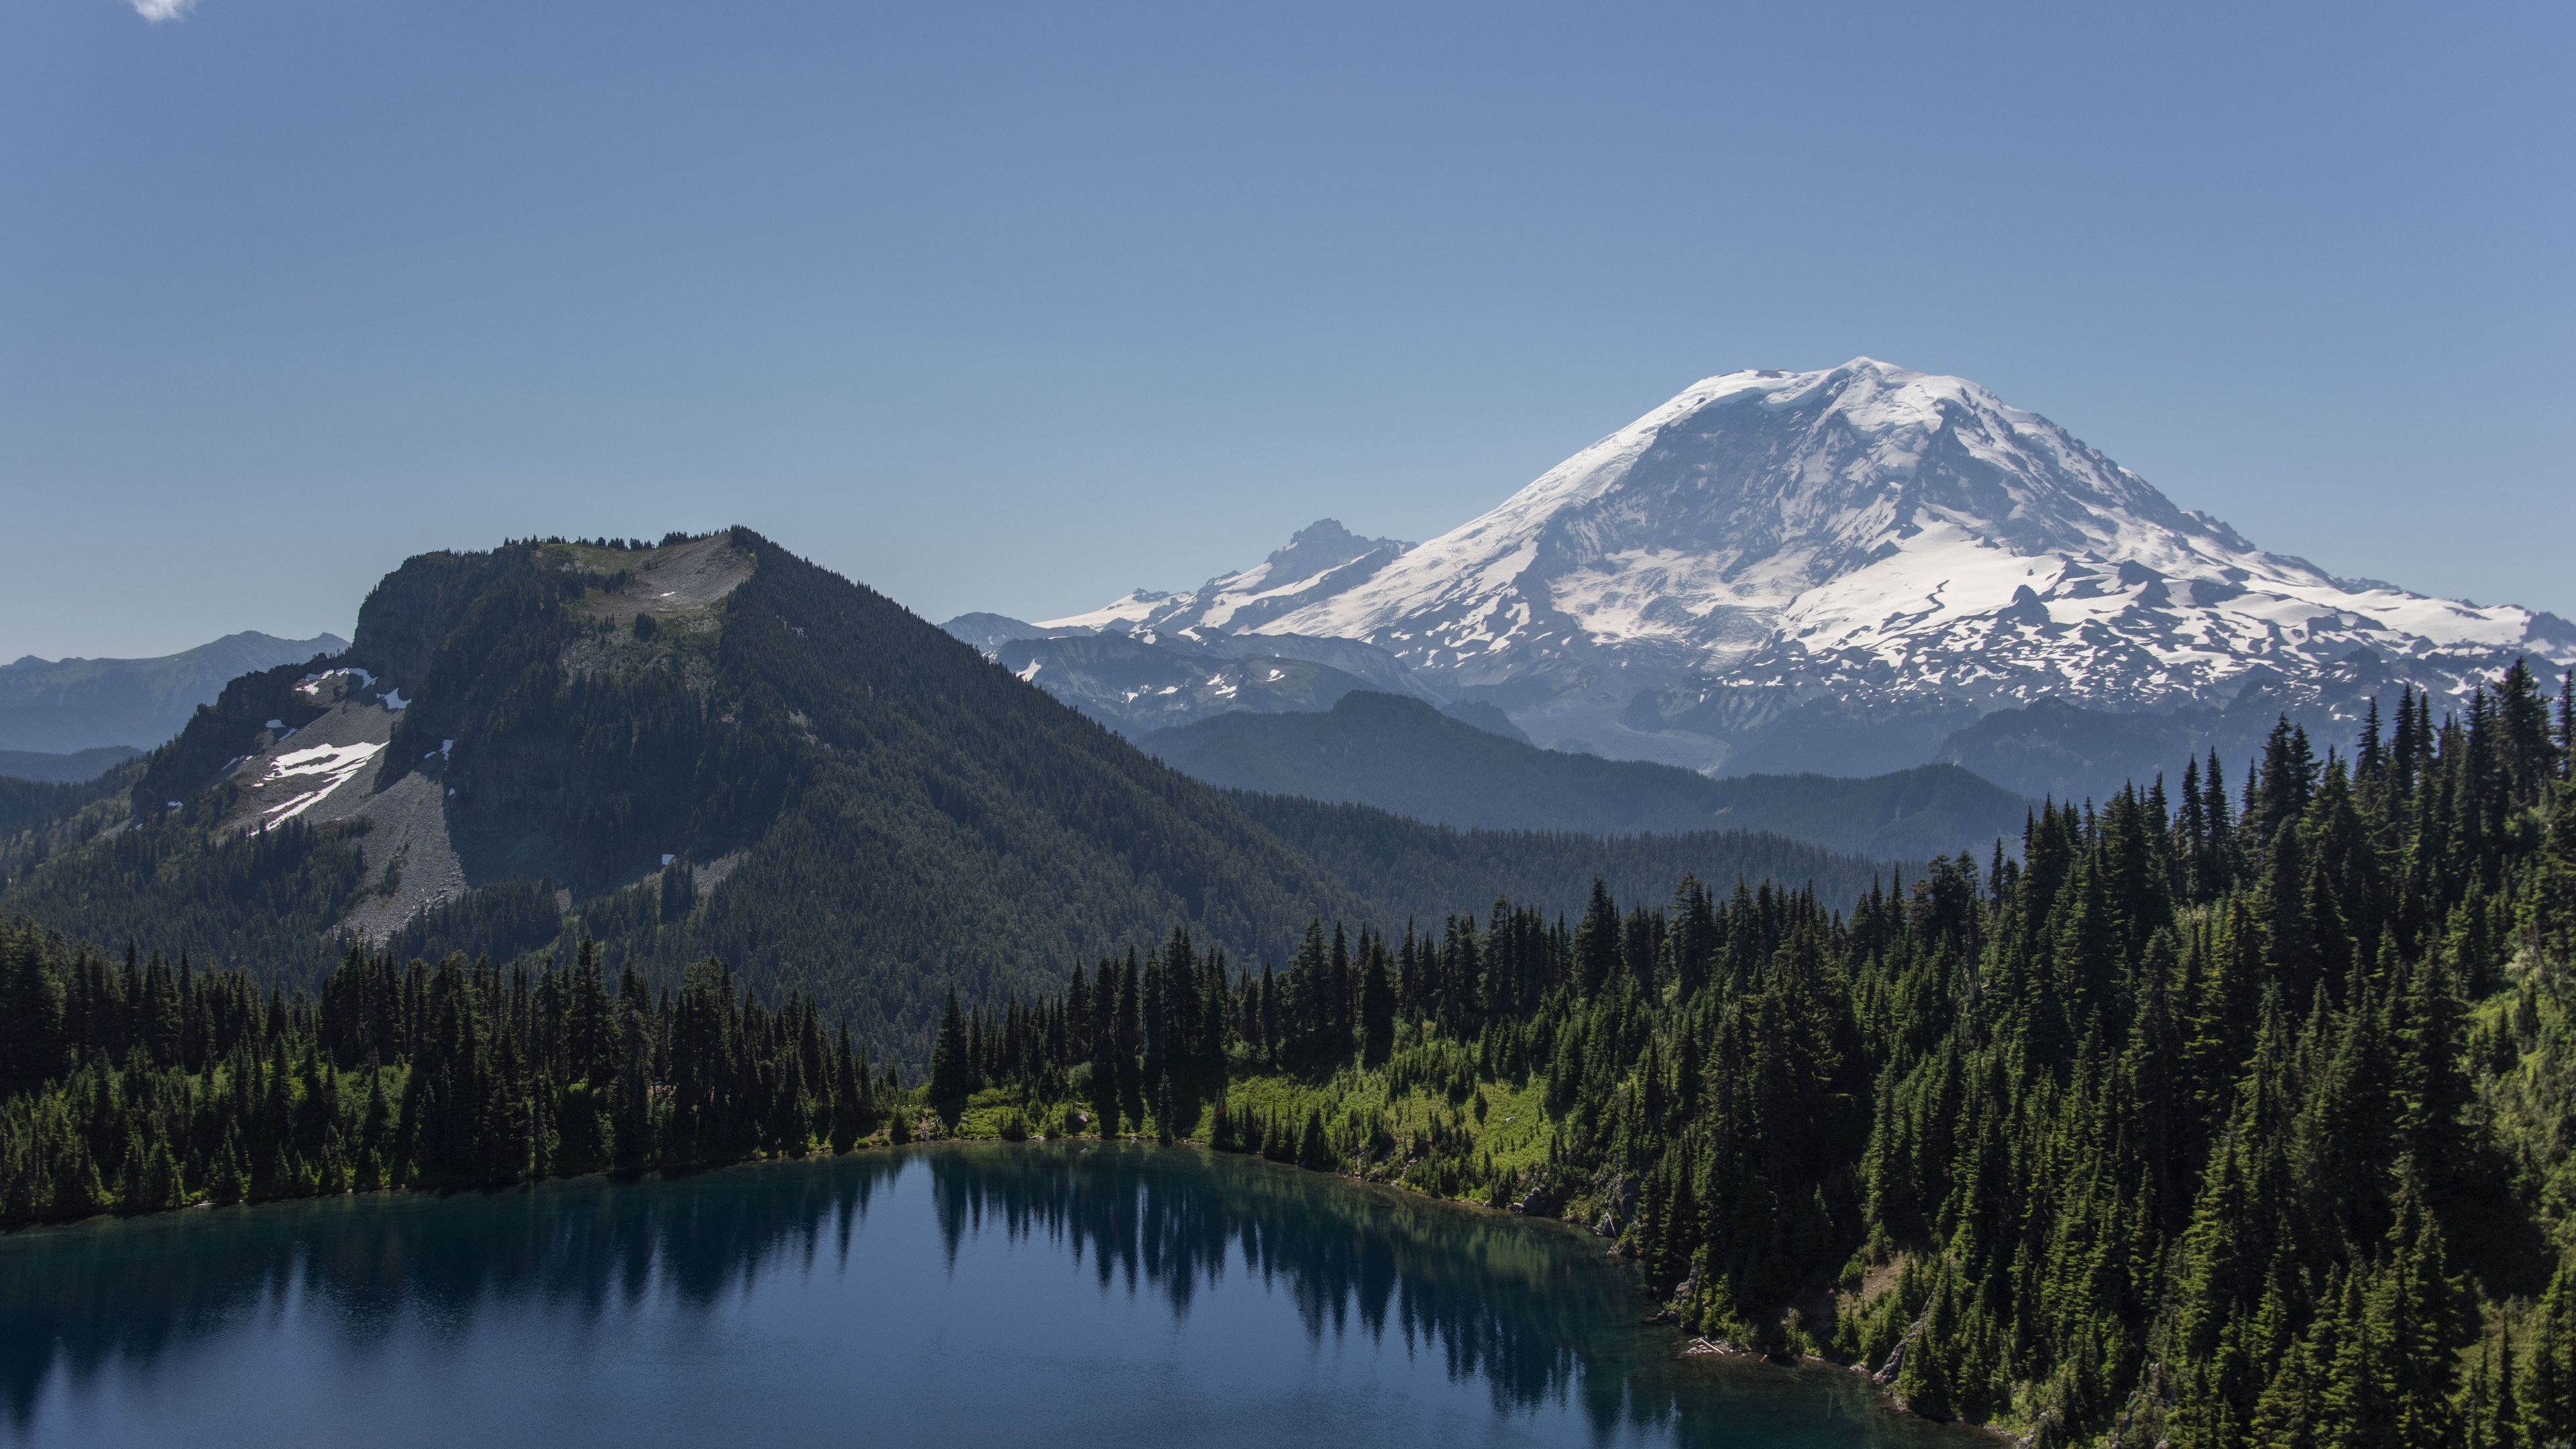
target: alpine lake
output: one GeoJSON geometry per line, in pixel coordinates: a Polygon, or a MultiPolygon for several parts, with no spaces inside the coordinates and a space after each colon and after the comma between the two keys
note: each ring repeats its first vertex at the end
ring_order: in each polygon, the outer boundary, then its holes
{"type": "Polygon", "coordinates": [[[45,1446],[978,1446],[1561,1445],[1960,1446],[1970,1438],[1889,1412],[1864,1379],[1831,1367],[1684,1355],[1631,1276],[1590,1234],[1231,1156],[1141,1144],[942,1144],[619,1183],[589,1178],[489,1193],[366,1195],[91,1222],[0,1237],[0,1443],[45,1446]]]}

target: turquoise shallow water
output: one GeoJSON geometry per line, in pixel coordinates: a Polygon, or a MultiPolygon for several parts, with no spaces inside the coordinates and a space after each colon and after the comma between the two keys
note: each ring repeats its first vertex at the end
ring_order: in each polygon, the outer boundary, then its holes
{"type": "Polygon", "coordinates": [[[0,1442],[50,1446],[941,1445],[1067,1449],[1118,1445],[1959,1445],[1961,1438],[1881,1412],[1851,1374],[1675,1358],[1671,1331],[1645,1326],[1635,1285],[1587,1236],[1232,1157],[1138,1146],[946,1145],[624,1184],[590,1180],[487,1195],[356,1197],[78,1225],[0,1238],[0,1442]]]}

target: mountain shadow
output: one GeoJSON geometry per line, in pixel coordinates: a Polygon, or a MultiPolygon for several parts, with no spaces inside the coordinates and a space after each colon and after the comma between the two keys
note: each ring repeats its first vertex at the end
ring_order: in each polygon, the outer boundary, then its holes
{"type": "Polygon", "coordinates": [[[1771,832],[1822,847],[1882,858],[1919,859],[1969,850],[1982,854],[2000,837],[2018,841],[2030,803],[1956,765],[1929,765],[1859,780],[1808,774],[1711,779],[1674,767],[1544,750],[1444,715],[1419,701],[1355,691],[1319,713],[1228,715],[1147,735],[1141,747],[1193,777],[1240,790],[1371,805],[1411,818],[1463,828],[1584,832],[1604,836],[1728,829],[1771,832]]]}

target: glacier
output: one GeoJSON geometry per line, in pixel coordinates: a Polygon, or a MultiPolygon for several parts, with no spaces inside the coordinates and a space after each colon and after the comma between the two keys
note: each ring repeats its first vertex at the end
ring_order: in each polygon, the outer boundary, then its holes
{"type": "Polygon", "coordinates": [[[1033,624],[1035,634],[1114,633],[1168,641],[1269,636],[1355,641],[1386,652],[1433,694],[1498,703],[1534,738],[1715,768],[1753,733],[1802,712],[1963,720],[2044,701],[2111,712],[2246,708],[2342,719],[2368,694],[2410,683],[2454,702],[2517,655],[2562,666],[2576,659],[2576,627],[2546,612],[2429,597],[2376,581],[2343,580],[2298,557],[2263,550],[2214,517],[2180,508],[2145,480],[2042,416],[2007,404],[1979,384],[1861,357],[1829,370],[1733,372],[1701,380],[1554,467],[1485,513],[1421,544],[1362,537],[1326,519],[1259,564],[1178,593],[1140,589],[1101,608],[1033,624]]]}

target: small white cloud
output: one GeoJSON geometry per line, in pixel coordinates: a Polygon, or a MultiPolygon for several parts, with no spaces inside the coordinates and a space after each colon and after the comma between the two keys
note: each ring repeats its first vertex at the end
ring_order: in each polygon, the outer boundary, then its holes
{"type": "Polygon", "coordinates": [[[154,23],[180,18],[192,8],[196,0],[128,0],[134,10],[146,20],[154,23]]]}

